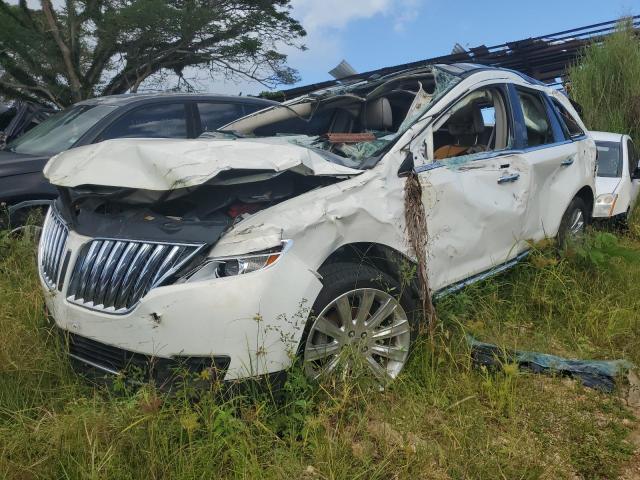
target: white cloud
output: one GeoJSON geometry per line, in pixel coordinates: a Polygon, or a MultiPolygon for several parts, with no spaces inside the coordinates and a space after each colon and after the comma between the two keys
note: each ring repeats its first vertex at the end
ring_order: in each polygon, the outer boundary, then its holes
{"type": "Polygon", "coordinates": [[[337,29],[342,29],[350,22],[357,19],[370,18],[381,13],[388,13],[394,3],[393,0],[292,0],[293,14],[295,18],[299,19],[311,37],[318,31],[326,28],[337,29]]]}
{"type": "MultiPolygon", "coordinates": [[[[354,21],[370,19],[377,16],[385,17],[389,22],[389,31],[401,32],[405,26],[416,18],[424,0],[292,0],[293,16],[299,20],[307,31],[308,35],[304,42],[309,50],[302,52],[291,49],[285,52],[289,55],[289,64],[298,70],[314,76],[320,75],[324,78],[329,78],[327,72],[341,61],[344,57],[344,37],[350,26],[354,21]]],[[[310,78],[303,78],[302,82],[309,82],[310,78]]],[[[353,63],[354,59],[347,59],[353,63]]]]}
{"type": "MultiPolygon", "coordinates": [[[[389,31],[402,32],[407,24],[415,20],[424,0],[292,0],[292,16],[300,21],[307,32],[307,36],[303,41],[308,48],[305,52],[294,48],[284,48],[283,52],[288,55],[288,64],[304,74],[302,82],[307,83],[321,79],[330,79],[328,71],[339,63],[344,57],[344,37],[350,26],[354,21],[370,19],[377,16],[382,16],[389,20],[389,31]]],[[[207,90],[221,93],[236,94],[240,92],[247,94],[255,94],[265,90],[263,86],[249,80],[233,81],[219,81],[213,82],[209,81],[207,90]]]]}
{"type": "Polygon", "coordinates": [[[422,0],[403,0],[400,2],[401,6],[398,12],[394,16],[394,30],[397,32],[402,32],[407,24],[415,20],[419,16],[422,0]]]}

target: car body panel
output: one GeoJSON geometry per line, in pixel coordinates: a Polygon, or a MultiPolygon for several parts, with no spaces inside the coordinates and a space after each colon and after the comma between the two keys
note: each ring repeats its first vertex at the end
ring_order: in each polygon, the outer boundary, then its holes
{"type": "MultiPolygon", "coordinates": [[[[322,286],[318,278],[301,261],[294,252],[290,252],[269,269],[244,276],[156,288],[150,292],[136,310],[126,315],[113,315],[92,311],[66,301],[58,291],[50,292],[45,296],[46,305],[51,315],[62,329],[131,351],[166,358],[177,355],[228,355],[232,359],[226,379],[231,379],[279,370],[288,363],[297,346],[298,336],[289,336],[290,330],[297,331],[304,325],[310,306],[308,302],[317,295],[322,286]],[[263,292],[261,296],[246,295],[255,291],[263,292]],[[300,298],[290,295],[291,290],[300,293],[300,298]],[[275,318],[281,319],[275,330],[275,318]],[[203,290],[209,293],[203,299],[203,290]]],[[[75,253],[89,238],[71,232],[66,246],[75,253]]]]}
{"type": "Polygon", "coordinates": [[[46,177],[54,184],[67,187],[86,185],[111,186],[159,191],[165,191],[201,185],[230,170],[265,170],[277,172],[290,170],[303,174],[320,175],[356,175],[361,171],[330,162],[313,150],[276,138],[268,140],[252,139],[208,139],[198,140],[160,139],[127,139],[109,140],[93,145],[73,149],[52,158],[47,164],[44,171],[46,177]]]}
{"type": "MultiPolygon", "coordinates": [[[[207,185],[225,168],[274,170],[306,168],[298,173],[339,177],[341,181],[307,191],[240,219],[210,247],[206,257],[216,259],[257,252],[289,242],[291,246],[272,267],[243,275],[167,285],[151,290],[130,313],[117,317],[73,305],[59,292],[49,293],[46,301],[59,326],[98,341],[152,355],[231,355],[232,363],[228,378],[272,373],[289,367],[302,337],[308,313],[322,287],[321,267],[340,247],[363,243],[380,245],[394,252],[410,266],[416,260],[407,237],[405,218],[405,178],[399,173],[409,155],[422,185],[428,232],[426,250],[428,257],[427,267],[432,292],[443,291],[470,277],[477,278],[520,259],[528,247],[527,241],[556,236],[561,218],[575,194],[583,188],[594,190],[595,146],[589,137],[547,145],[535,150],[524,148],[519,139],[513,148],[496,155],[435,161],[424,148],[426,137],[439,115],[470,91],[481,86],[507,82],[555,95],[549,88],[530,83],[514,72],[479,68],[461,80],[399,135],[371,167],[353,170],[330,161],[306,147],[243,140],[171,141],[139,141],[119,140],[58,156],[46,169],[54,182],[69,186],[93,183],[144,189],[207,185]],[[122,155],[128,148],[127,160],[136,168],[109,171],[99,165],[100,151],[111,150],[122,155]],[[519,175],[517,182],[498,182],[504,175],[519,175]],[[570,166],[559,165],[566,157],[575,159],[570,166]],[[83,165],[82,153],[96,156],[83,165]],[[293,348],[283,348],[282,338],[293,348]],[[171,167],[169,180],[162,179],[171,167]],[[295,152],[293,160],[285,154],[295,152]]],[[[71,232],[69,249],[76,252],[87,239],[71,232]]],[[[574,111],[566,99],[558,100],[574,111]]]]}
{"type": "Polygon", "coordinates": [[[32,173],[37,172],[41,173],[45,164],[50,158],[46,156],[36,156],[0,150],[0,178],[32,173]]]}
{"type": "Polygon", "coordinates": [[[430,240],[428,247],[430,269],[436,290],[487,270],[508,260],[528,248],[524,236],[525,216],[528,206],[528,188],[530,172],[528,164],[518,154],[506,154],[495,157],[460,164],[461,157],[442,161],[443,167],[430,169],[419,173],[427,219],[430,240]],[[518,181],[497,184],[501,177],[515,174],[520,175],[518,181]]]}

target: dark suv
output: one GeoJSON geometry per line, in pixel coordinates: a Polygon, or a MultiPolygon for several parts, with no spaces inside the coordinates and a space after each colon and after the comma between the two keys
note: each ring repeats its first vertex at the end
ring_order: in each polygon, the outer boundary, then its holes
{"type": "MultiPolygon", "coordinates": [[[[57,196],[57,190],[42,176],[42,169],[50,157],[67,149],[116,138],[195,138],[205,132],[214,130],[237,118],[278,103],[258,98],[187,94],[162,94],[157,93],[109,96],[82,101],[55,115],[6,146],[0,153],[0,204],[7,205],[11,225],[19,225],[33,209],[41,208],[57,196]]],[[[0,215],[0,227],[3,222],[4,215],[0,215]]]]}

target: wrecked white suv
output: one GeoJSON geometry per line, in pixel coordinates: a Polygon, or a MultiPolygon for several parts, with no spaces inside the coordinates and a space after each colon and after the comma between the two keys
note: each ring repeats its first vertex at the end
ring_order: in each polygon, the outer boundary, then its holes
{"type": "Polygon", "coordinates": [[[277,373],[300,358],[308,375],[313,378],[339,371],[357,358],[381,384],[396,377],[405,364],[420,315],[416,315],[420,290],[412,275],[417,257],[405,227],[405,217],[426,212],[426,262],[432,294],[443,294],[512,265],[528,251],[528,241],[582,233],[593,209],[596,146],[569,101],[561,94],[517,72],[460,64],[426,67],[329,88],[244,117],[209,138],[193,140],[113,140],[64,152],[47,163],[45,174],[61,193],[46,219],[39,250],[39,269],[49,312],[67,338],[70,357],[84,365],[115,375],[135,369],[164,380],[176,366],[212,373],[211,378],[230,380],[277,373]],[[421,198],[405,198],[407,176],[421,184],[421,198]]]}

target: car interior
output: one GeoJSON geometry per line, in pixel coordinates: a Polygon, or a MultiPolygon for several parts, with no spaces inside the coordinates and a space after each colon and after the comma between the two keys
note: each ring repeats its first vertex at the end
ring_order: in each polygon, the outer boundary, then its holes
{"type": "Polygon", "coordinates": [[[473,92],[454,105],[436,125],[434,129],[433,140],[434,160],[438,160],[477,153],[505,149],[509,144],[509,132],[505,104],[501,93],[496,89],[482,89],[473,92]]]}
{"type": "MultiPolygon", "coordinates": [[[[240,120],[229,126],[232,130],[242,134],[260,137],[279,135],[294,135],[323,136],[329,134],[353,134],[374,133],[371,139],[397,132],[407,116],[424,108],[432,98],[435,88],[435,82],[431,71],[397,78],[368,91],[355,91],[338,94],[316,102],[304,102],[265,112],[259,115],[240,120]]],[[[362,134],[353,138],[362,141],[362,134]]]]}

